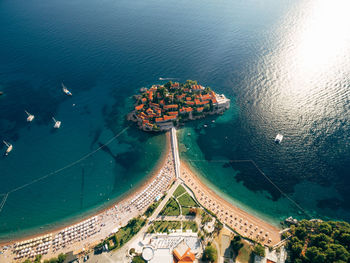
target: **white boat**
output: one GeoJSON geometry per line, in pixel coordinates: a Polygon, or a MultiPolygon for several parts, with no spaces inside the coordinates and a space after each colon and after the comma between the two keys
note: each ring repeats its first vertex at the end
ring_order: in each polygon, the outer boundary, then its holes
{"type": "Polygon", "coordinates": [[[27,120],[29,122],[34,121],[32,120],[36,117],[25,110],[25,113],[28,115],[27,120]]]}
{"type": "Polygon", "coordinates": [[[61,121],[57,121],[53,116],[52,118],[55,123],[54,126],[54,128],[58,128],[56,129],[60,128],[61,124],[61,121]]]}
{"type": "Polygon", "coordinates": [[[63,83],[61,83],[63,92],[67,95],[70,96],[72,96],[72,94],[63,83]]]}
{"type": "Polygon", "coordinates": [[[283,135],[281,134],[277,134],[274,141],[277,143],[281,143],[281,142],[283,139],[283,135]]]}
{"type": "Polygon", "coordinates": [[[7,148],[5,154],[6,155],[8,155],[13,149],[13,148],[12,144],[9,143],[5,141],[2,142],[7,146],[7,148]]]}

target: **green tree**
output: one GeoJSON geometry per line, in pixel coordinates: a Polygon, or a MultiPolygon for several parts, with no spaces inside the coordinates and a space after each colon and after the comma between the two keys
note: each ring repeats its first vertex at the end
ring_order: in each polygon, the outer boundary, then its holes
{"type": "Polygon", "coordinates": [[[215,247],[211,245],[208,245],[205,249],[203,255],[203,260],[205,260],[211,262],[215,262],[217,259],[217,251],[215,247]]]}
{"type": "Polygon", "coordinates": [[[32,263],[31,260],[27,259],[22,263],[32,263]]]}
{"type": "Polygon", "coordinates": [[[295,258],[299,257],[303,249],[303,245],[300,241],[300,243],[296,243],[292,244],[291,248],[292,256],[295,258]]]}
{"type": "Polygon", "coordinates": [[[41,261],[42,255],[37,255],[35,258],[34,263],[40,263],[41,261]]]}
{"type": "Polygon", "coordinates": [[[233,239],[232,241],[231,239],[231,244],[232,248],[237,255],[239,251],[243,246],[244,246],[241,240],[241,237],[238,235],[236,235],[233,239]]]}
{"type": "Polygon", "coordinates": [[[307,248],[305,255],[307,260],[312,263],[321,263],[325,262],[326,258],[325,254],[320,250],[316,247],[314,246],[307,248]]]}
{"type": "Polygon", "coordinates": [[[254,247],[253,252],[257,255],[263,257],[265,257],[265,248],[260,244],[258,244],[254,247]]]}
{"type": "Polygon", "coordinates": [[[65,260],[67,256],[66,254],[60,253],[58,256],[58,261],[59,263],[63,263],[65,260]]]}
{"type": "Polygon", "coordinates": [[[304,240],[307,235],[307,229],[303,228],[305,227],[300,226],[295,229],[295,234],[300,240],[304,240]]]}
{"type": "Polygon", "coordinates": [[[172,85],[173,84],[172,81],[170,81],[165,84],[164,85],[165,88],[170,88],[172,85]]]}

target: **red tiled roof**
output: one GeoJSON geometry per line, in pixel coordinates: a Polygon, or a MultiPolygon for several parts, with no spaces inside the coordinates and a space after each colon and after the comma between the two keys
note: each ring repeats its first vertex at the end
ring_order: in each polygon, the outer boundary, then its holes
{"type": "Polygon", "coordinates": [[[205,100],[207,101],[201,101],[197,99],[195,101],[196,105],[204,105],[209,103],[209,101],[205,100]]]}
{"type": "Polygon", "coordinates": [[[208,100],[212,97],[208,94],[206,94],[200,97],[202,101],[204,100],[208,100]]]}
{"type": "Polygon", "coordinates": [[[176,119],[178,117],[174,116],[171,116],[165,115],[163,116],[164,120],[164,121],[176,119]]]}
{"type": "Polygon", "coordinates": [[[194,90],[200,90],[205,89],[200,85],[193,85],[190,87],[194,90]]]}
{"type": "Polygon", "coordinates": [[[150,108],[149,107],[146,111],[148,115],[149,114],[150,116],[150,114],[154,114],[153,110],[150,108]]]}
{"type": "Polygon", "coordinates": [[[137,111],[142,109],[144,106],[144,104],[141,104],[137,106],[136,105],[135,110],[137,110],[137,111]]]}
{"type": "Polygon", "coordinates": [[[168,116],[169,115],[177,116],[178,115],[178,111],[171,111],[173,112],[168,112],[168,116]]]}
{"type": "Polygon", "coordinates": [[[172,104],[170,105],[166,105],[162,108],[167,109],[171,109],[178,108],[178,105],[176,104],[172,104]]]}
{"type": "Polygon", "coordinates": [[[177,263],[193,263],[195,259],[195,255],[190,251],[190,249],[189,247],[183,255],[180,255],[175,248],[173,251],[173,254],[175,259],[174,262],[177,263]]]}
{"type": "Polygon", "coordinates": [[[150,106],[153,107],[160,107],[160,105],[156,103],[150,102],[150,106]]]}

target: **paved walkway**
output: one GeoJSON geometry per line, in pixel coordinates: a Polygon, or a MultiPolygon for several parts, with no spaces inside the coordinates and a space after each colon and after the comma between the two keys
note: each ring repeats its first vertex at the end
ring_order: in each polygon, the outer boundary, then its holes
{"type": "Polygon", "coordinates": [[[180,178],[180,161],[178,147],[178,143],[176,133],[176,129],[173,127],[171,130],[171,141],[173,154],[175,166],[175,174],[177,179],[180,178]]]}

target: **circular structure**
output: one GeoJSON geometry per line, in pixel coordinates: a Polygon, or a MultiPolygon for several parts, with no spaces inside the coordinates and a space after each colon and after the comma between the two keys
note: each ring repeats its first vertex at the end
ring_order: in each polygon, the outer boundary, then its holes
{"type": "Polygon", "coordinates": [[[142,253],[142,257],[144,260],[149,261],[153,258],[154,254],[153,248],[149,247],[144,247],[142,253]]]}

